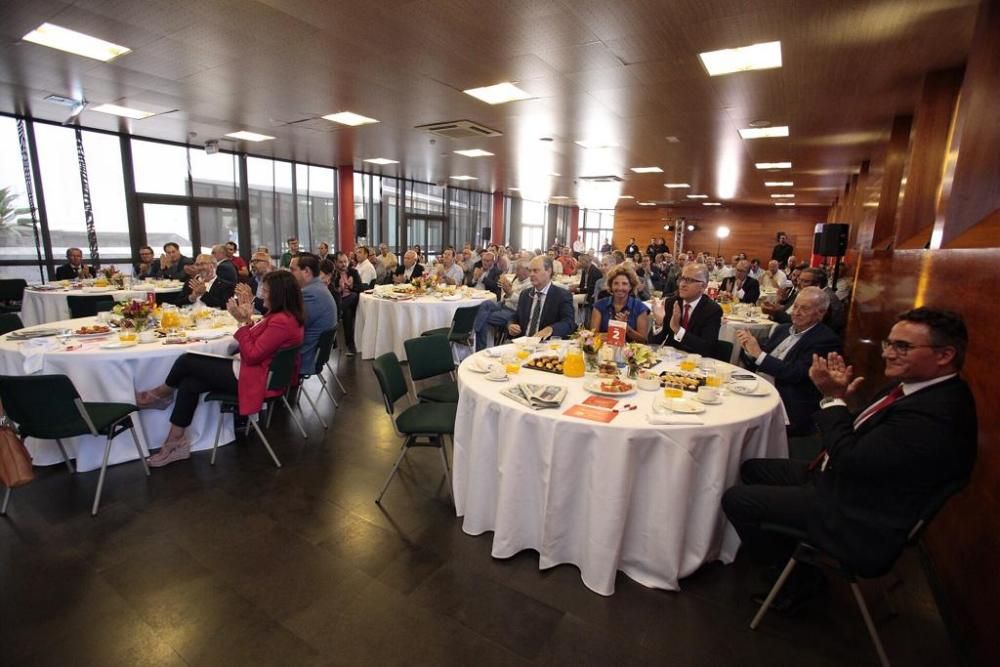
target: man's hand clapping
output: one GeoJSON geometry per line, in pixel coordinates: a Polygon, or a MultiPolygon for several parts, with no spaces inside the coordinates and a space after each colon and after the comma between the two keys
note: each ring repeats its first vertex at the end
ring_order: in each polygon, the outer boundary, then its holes
{"type": "Polygon", "coordinates": [[[826,359],[818,355],[813,354],[813,363],[809,370],[809,375],[814,384],[825,397],[838,398],[842,399],[852,394],[860,385],[864,381],[863,377],[853,378],[853,367],[846,364],[844,358],[836,352],[831,352],[826,359]]]}

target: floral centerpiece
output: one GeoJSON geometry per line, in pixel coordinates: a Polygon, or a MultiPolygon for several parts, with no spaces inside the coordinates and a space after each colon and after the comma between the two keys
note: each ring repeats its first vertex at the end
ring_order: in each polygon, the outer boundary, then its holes
{"type": "Polygon", "coordinates": [[[598,353],[603,344],[603,340],[600,333],[586,328],[580,327],[571,337],[576,339],[584,356],[587,371],[592,372],[597,371],[599,366],[598,353]]]}
{"type": "Polygon", "coordinates": [[[647,368],[655,364],[656,359],[651,348],[646,345],[639,343],[628,343],[623,350],[622,354],[628,368],[628,375],[631,379],[637,377],[640,368],[647,368]]]}
{"type": "Polygon", "coordinates": [[[144,329],[153,312],[153,308],[148,301],[140,300],[130,300],[130,301],[118,303],[113,307],[113,312],[119,315],[122,327],[140,330],[144,329]]]}
{"type": "Polygon", "coordinates": [[[415,289],[416,293],[421,294],[434,289],[437,287],[439,279],[436,274],[431,274],[433,275],[416,277],[411,280],[411,284],[415,289]]]}
{"type": "Polygon", "coordinates": [[[101,283],[100,277],[103,277],[105,283],[116,287],[122,290],[125,286],[125,274],[119,271],[115,265],[111,265],[101,269],[97,284],[101,283]]]}

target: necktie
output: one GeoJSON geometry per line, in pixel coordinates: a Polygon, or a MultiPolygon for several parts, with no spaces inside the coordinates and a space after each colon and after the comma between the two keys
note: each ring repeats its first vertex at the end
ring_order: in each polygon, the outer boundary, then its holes
{"type": "MultiPolygon", "coordinates": [[[[893,403],[904,395],[901,383],[895,387],[886,395],[865,409],[855,420],[853,426],[854,430],[858,429],[860,425],[879,412],[887,408],[893,403]]],[[[810,471],[820,465],[820,470],[825,470],[828,462],[828,455],[826,449],[823,449],[809,467],[810,471]]]]}
{"type": "Polygon", "coordinates": [[[684,306],[684,310],[681,319],[680,324],[681,328],[686,329],[688,325],[690,316],[691,305],[687,303],[684,306]]]}
{"type": "Polygon", "coordinates": [[[534,302],[526,336],[534,336],[538,329],[540,319],[541,303],[543,293],[536,290],[534,294],[534,302]]]}

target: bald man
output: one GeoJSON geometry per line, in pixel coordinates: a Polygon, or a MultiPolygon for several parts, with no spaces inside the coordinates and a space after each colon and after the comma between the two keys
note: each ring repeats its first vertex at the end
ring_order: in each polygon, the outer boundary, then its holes
{"type": "Polygon", "coordinates": [[[393,278],[393,282],[397,284],[406,283],[416,278],[421,277],[424,273],[424,267],[418,261],[419,257],[416,251],[411,249],[404,253],[401,264],[396,267],[393,278]]]}

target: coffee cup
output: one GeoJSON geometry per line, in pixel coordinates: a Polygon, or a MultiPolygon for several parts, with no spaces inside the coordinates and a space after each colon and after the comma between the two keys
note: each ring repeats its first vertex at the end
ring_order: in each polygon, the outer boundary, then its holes
{"type": "Polygon", "coordinates": [[[488,375],[489,378],[495,380],[500,380],[505,379],[507,375],[506,371],[504,367],[498,364],[491,364],[489,368],[488,375]]]}
{"type": "Polygon", "coordinates": [[[138,337],[139,343],[151,343],[156,341],[156,336],[154,332],[150,331],[144,331],[139,333],[138,337]]]}
{"type": "Polygon", "coordinates": [[[713,403],[719,401],[719,391],[717,387],[704,386],[700,386],[697,391],[698,398],[704,402],[713,403]]]}

